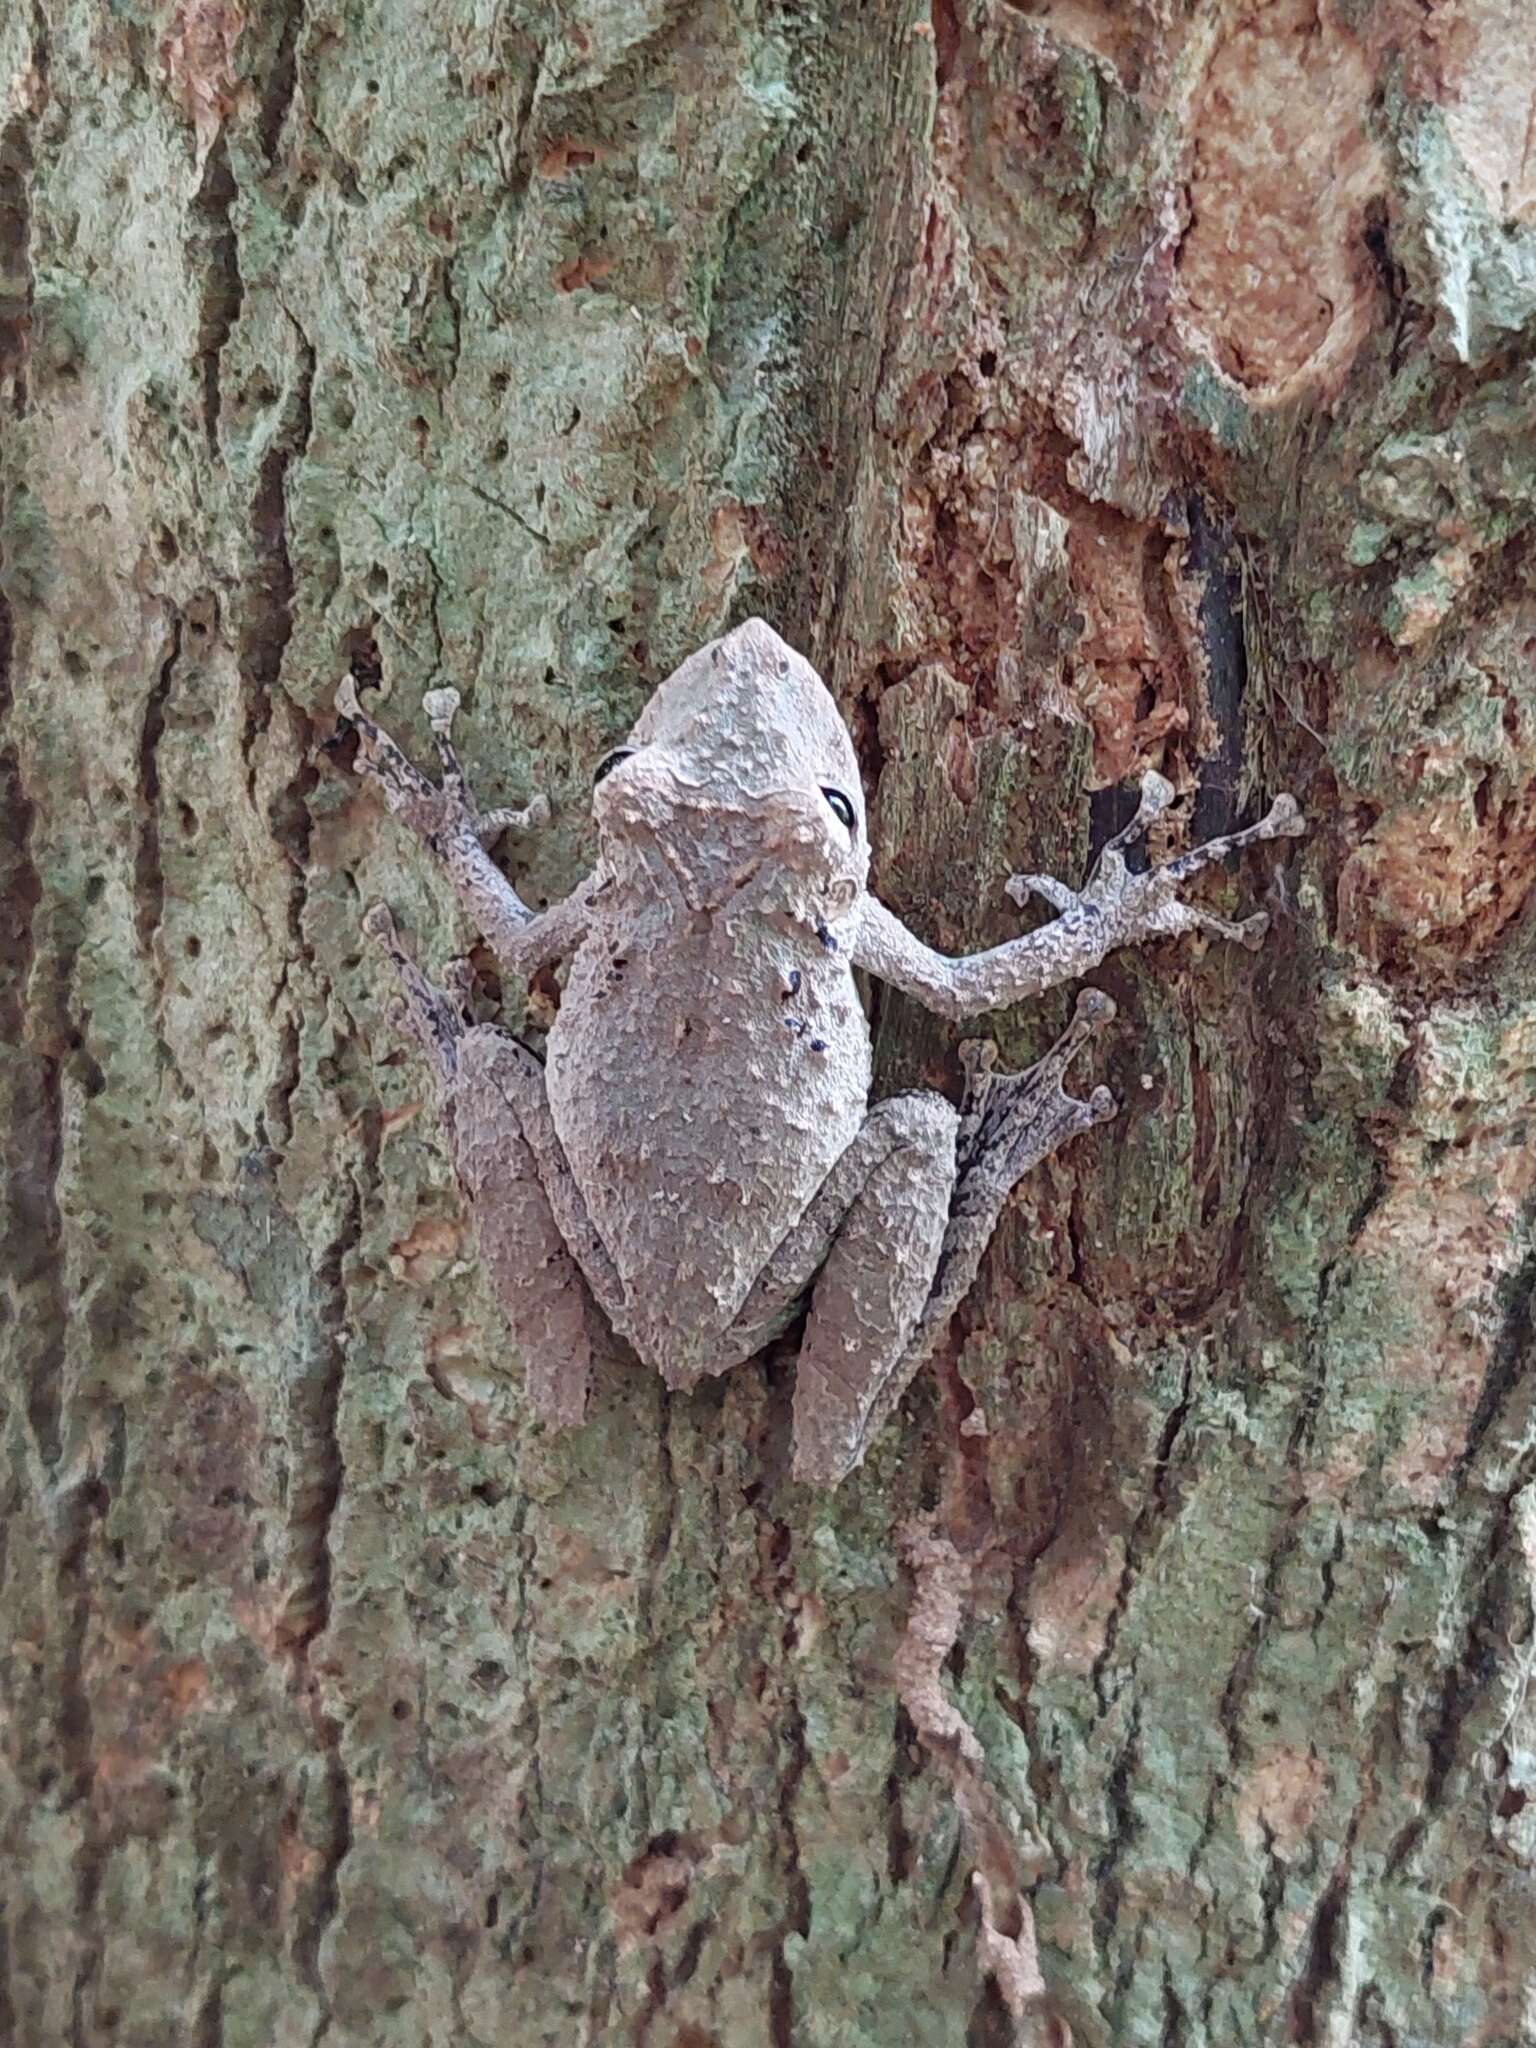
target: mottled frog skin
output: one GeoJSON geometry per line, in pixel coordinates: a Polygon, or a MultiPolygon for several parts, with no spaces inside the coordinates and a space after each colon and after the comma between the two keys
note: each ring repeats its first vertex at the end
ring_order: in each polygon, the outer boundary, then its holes
{"type": "Polygon", "coordinates": [[[657,695],[593,792],[600,853],[587,933],[578,948],[548,1046],[547,1086],[556,1132],[626,1293],[628,1334],[643,1358],[681,1380],[706,1370],[787,1226],[802,1213],[865,1120],[870,1076],[870,1038],[852,974],[850,921],[862,897],[869,860],[858,771],[850,739],[829,695],[808,665],[763,629],[718,644],[686,664],[657,695]]]}
{"type": "Polygon", "coordinates": [[[534,915],[484,852],[485,838],[534,823],[544,808],[477,815],[449,735],[456,693],[426,699],[445,777],[432,785],[362,708],[350,683],[337,700],[360,734],[359,764],[447,870],[468,913],[513,976],[570,962],[545,1064],[498,1027],[470,1022],[463,969],[440,991],[422,977],[380,906],[365,919],[401,973],[399,1013],[435,1066],[447,1139],[540,1414],[563,1426],[585,1415],[594,1309],[676,1388],[745,1360],[808,1306],[794,1400],[795,1475],[833,1484],[854,1466],[963,1298],[1006,1198],[1030,1165],[1115,1109],[1104,1089],[1080,1103],[1063,1090],[1065,1065],[1114,1006],[1088,990],[1070,1030],[1028,1074],[1004,1077],[974,1054],[961,1110],[931,1091],[869,1104],[870,1040],[852,970],[859,966],[953,1019],[1016,1001],[1091,970],[1114,948],[1199,928],[1255,946],[1267,925],[1262,914],[1232,925],[1184,902],[1179,890],[1200,868],[1243,845],[1304,830],[1295,802],[1282,795],[1258,824],[1134,875],[1123,856],[1173,794],[1159,776],[1144,779],[1141,808],[1080,892],[1044,876],[1013,877],[1010,894],[1042,896],[1058,914],[1040,929],[982,954],[952,960],[925,946],[868,892],[869,846],[857,760],[845,725],[816,671],[761,620],[751,620],[689,658],[655,693],[624,745],[599,764],[592,798],[599,857],[591,877],[566,901],[534,915]]]}

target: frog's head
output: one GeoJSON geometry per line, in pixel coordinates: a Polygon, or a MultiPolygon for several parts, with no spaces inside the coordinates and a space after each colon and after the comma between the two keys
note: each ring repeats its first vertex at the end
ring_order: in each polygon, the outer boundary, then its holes
{"type": "Polygon", "coordinates": [[[655,692],[624,745],[598,764],[593,808],[605,855],[618,866],[662,858],[692,908],[714,911],[750,890],[753,903],[830,925],[853,908],[865,888],[869,857],[864,805],[854,747],[834,701],[814,669],[760,619],[752,619],[687,659],[655,692]]]}

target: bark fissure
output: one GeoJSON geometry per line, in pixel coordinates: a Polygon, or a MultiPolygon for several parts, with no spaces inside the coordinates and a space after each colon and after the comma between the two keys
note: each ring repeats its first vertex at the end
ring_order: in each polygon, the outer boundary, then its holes
{"type": "Polygon", "coordinates": [[[138,750],[138,798],[141,815],[135,865],[135,915],[139,944],[154,983],[163,979],[156,949],[164,902],[165,880],[161,862],[160,833],[160,771],[158,753],[165,726],[166,710],[181,653],[183,624],[181,613],[173,608],[169,625],[169,644],[145,708],[138,750]]]}
{"type": "Polygon", "coordinates": [[[1336,1936],[1349,1885],[1350,1848],[1347,1844],[1312,1917],[1305,1953],[1303,1969],[1292,1990],[1288,2015],[1289,2038],[1300,2043],[1322,2039],[1317,2022],[1324,1997],[1337,1975],[1336,1936]]]}
{"type": "Polygon", "coordinates": [[[895,1717],[892,1735],[893,1762],[885,1782],[886,1826],[886,1880],[893,1886],[904,1884],[911,1874],[913,1847],[904,1817],[902,1791],[903,1784],[913,1773],[907,1756],[916,1733],[904,1708],[899,1708],[895,1717]]]}
{"type": "Polygon", "coordinates": [[[0,390],[9,384],[13,415],[19,420],[25,416],[29,400],[27,364],[31,336],[35,286],[32,247],[33,128],[49,94],[50,44],[42,0],[32,0],[30,66],[10,81],[10,102],[23,104],[0,129],[0,390]]]}
{"type": "Polygon", "coordinates": [[[231,217],[237,194],[225,135],[220,133],[209,152],[195,210],[200,263],[204,276],[199,328],[199,348],[202,371],[202,418],[210,454],[217,459],[222,406],[221,367],[223,352],[238,320],[245,292],[238,261],[238,240],[231,217]]]}
{"type": "Polygon", "coordinates": [[[1248,678],[1246,640],[1242,615],[1242,579],[1232,560],[1232,539],[1213,519],[1200,494],[1194,494],[1188,503],[1190,566],[1202,583],[1199,601],[1199,621],[1205,664],[1205,699],[1217,739],[1216,750],[1203,758],[1191,822],[1193,837],[1202,840],[1232,831],[1238,822],[1243,752],[1243,707],[1248,678]]]}
{"type": "MultiPolygon", "coordinates": [[[[1119,1695],[1109,1684],[1119,1636],[1131,1600],[1140,1583],[1144,1565],[1166,1533],[1173,1455],[1191,1410],[1198,1352],[1192,1348],[1185,1362],[1180,1390],[1167,1414],[1151,1462],[1152,1484],[1129,1535],[1116,1594],[1105,1624],[1101,1646],[1093,1666],[1092,1681],[1101,1719],[1109,1716],[1119,1695]]],[[[1081,1270],[1081,1255],[1074,1251],[1074,1265],[1081,1270]]]]}
{"type": "Polygon", "coordinates": [[[63,1632],[58,1671],[58,1738],[63,1777],[63,1807],[77,1814],[78,1842],[73,1861],[74,1940],[78,1954],[72,1986],[69,2033],[70,2048],[88,2048],[94,2032],[90,2004],[101,1964],[102,1932],[98,1913],[106,1843],[97,1789],[92,1695],[86,1672],[86,1655],[95,1615],[89,1555],[95,1533],[109,1503],[100,1479],[88,1477],[71,1486],[60,1505],[60,1548],[56,1589],[63,1632]]]}
{"type": "Polygon", "coordinates": [[[336,1723],[325,1717],[321,1723],[323,1786],[325,1818],[320,1847],[321,1867],[314,1883],[308,1917],[294,1940],[294,1957],[300,1980],[316,1999],[321,2012],[310,2038],[310,2048],[319,2048],[332,2029],[334,2014],[321,1963],[321,1948],[341,1909],[341,1870],[353,1847],[352,1788],[342,1752],[342,1731],[336,1723]]]}
{"type": "Polygon", "coordinates": [[[224,1987],[222,1978],[217,1978],[210,1986],[197,2010],[195,2021],[194,2048],[224,2048],[224,1987]]]}
{"type": "Polygon", "coordinates": [[[58,1193],[63,1160],[63,1079],[58,1059],[34,1053],[12,1136],[20,1164],[11,1184],[13,1193],[12,1256],[25,1289],[32,1332],[27,1387],[28,1416],[40,1460],[51,1473],[62,1459],[63,1384],[67,1362],[67,1313],[63,1266],[63,1223],[58,1193]]]}
{"type": "Polygon", "coordinates": [[[276,168],[278,151],[297,89],[297,48],[306,13],[304,0],[284,0],[278,15],[280,25],[277,45],[269,69],[257,116],[257,132],[269,168],[276,168]]]}
{"type": "Polygon", "coordinates": [[[16,2008],[11,1995],[13,1956],[11,1937],[4,1918],[0,1916],[0,2038],[16,2039],[16,2008]]]}
{"type": "Polygon", "coordinates": [[[315,1279],[319,1306],[295,1388],[288,1421],[289,1453],[287,1496],[291,1549],[291,1586],[278,1626],[278,1639],[300,1674],[304,1671],[311,1645],[330,1623],[332,1525],[341,1497],[344,1475],[339,1426],[348,1344],[348,1294],[345,1263],[357,1250],[361,1235],[364,1192],[354,1179],[348,1207],[335,1238],[326,1249],[315,1279]]]}
{"type": "Polygon", "coordinates": [[[255,562],[245,592],[241,645],[242,669],[247,682],[248,698],[243,749],[251,798],[255,800],[257,744],[270,725],[284,659],[293,631],[294,566],[290,546],[287,488],[290,468],[308,449],[313,424],[312,399],[316,366],[315,351],[297,324],[293,323],[299,357],[298,376],[290,392],[280,427],[262,460],[248,521],[255,562]]]}
{"type": "MultiPolygon", "coordinates": [[[[25,1401],[32,1437],[43,1466],[52,1472],[62,1456],[62,1390],[66,1364],[67,1310],[63,1264],[63,1222],[57,1193],[63,1154],[63,1083],[60,1057],[44,1048],[61,1036],[38,1008],[35,980],[39,966],[37,923],[44,900],[43,881],[33,849],[37,810],[28,794],[17,747],[8,736],[15,719],[14,672],[16,653],[13,609],[0,588],[0,811],[5,849],[0,924],[7,941],[0,984],[0,1041],[14,1050],[17,1062],[6,1135],[5,1238],[17,1315],[24,1314],[29,1339],[24,1353],[25,1401]]],[[[67,960],[59,970],[67,980],[67,960]]]]}
{"type": "MultiPolygon", "coordinates": [[[[1496,1421],[1505,1414],[1531,1361],[1536,1325],[1533,1321],[1533,1305],[1536,1301],[1536,1247],[1532,1248],[1502,1286],[1502,1319],[1491,1353],[1489,1367],[1467,1430],[1461,1465],[1470,1473],[1483,1461],[1482,1455],[1496,1421]]],[[[1536,1212],[1528,1212],[1522,1227],[1528,1240],[1536,1221],[1536,1212]]],[[[1536,1450],[1535,1442],[1529,1444],[1522,1464],[1528,1472],[1531,1453],[1536,1450]]],[[[1506,1489],[1512,1493],[1518,1489],[1518,1480],[1506,1489]]]]}
{"type": "Polygon", "coordinates": [[[29,122],[17,117],[0,129],[0,378],[11,383],[13,408],[18,418],[25,412],[25,387],[22,373],[31,321],[33,284],[30,261],[30,221],[29,184],[32,165],[29,122]]]}
{"type": "MultiPolygon", "coordinates": [[[[777,1789],[777,1809],[784,1908],[772,1950],[767,2001],[768,2036],[773,2048],[796,2048],[796,2007],[794,1975],[785,1946],[790,1934],[807,1935],[810,1927],[810,1890],[802,1864],[796,1810],[810,1763],[804,1716],[789,1674],[794,1667],[786,1661],[783,1683],[781,1742],[782,1761],[777,1789]]],[[[769,1588],[778,1606],[792,1583],[792,1533],[787,1524],[774,1523],[770,1551],[773,1573],[769,1588]]],[[[791,1619],[781,1633],[786,1650],[793,1647],[794,1625],[791,1619]]]]}

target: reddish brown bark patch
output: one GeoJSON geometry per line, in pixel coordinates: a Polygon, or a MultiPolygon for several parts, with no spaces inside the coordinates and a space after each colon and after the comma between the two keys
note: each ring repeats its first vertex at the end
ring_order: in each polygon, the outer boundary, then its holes
{"type": "Polygon", "coordinates": [[[612,259],[600,251],[588,250],[559,267],[555,275],[557,290],[566,293],[595,286],[608,276],[613,268],[612,259]]]}
{"type": "Polygon", "coordinates": [[[582,142],[570,137],[562,137],[550,144],[539,157],[537,165],[538,176],[547,179],[559,179],[592,166],[597,162],[600,153],[595,145],[582,142]]]}
{"type": "Polygon", "coordinates": [[[195,126],[200,152],[208,148],[236,103],[240,85],[233,65],[233,52],[246,24],[246,15],[227,0],[181,0],[160,47],[162,75],[174,100],[195,126]]]}
{"type": "Polygon", "coordinates": [[[1479,802],[1478,795],[1432,797],[1397,808],[1377,823],[1344,865],[1339,888],[1340,927],[1373,964],[1412,964],[1419,973],[1449,973],[1485,955],[1523,908],[1536,881],[1536,785],[1506,793],[1496,803],[1479,802]]]}
{"type": "Polygon", "coordinates": [[[1191,339],[1223,370],[1255,394],[1278,400],[1303,383],[1333,383],[1345,371],[1370,323],[1375,288],[1363,235],[1366,202],[1384,187],[1382,158],[1364,127],[1373,74],[1365,52],[1315,0],[1271,0],[1248,10],[1217,48],[1191,115],[1190,130],[1197,139],[1188,194],[1189,223],[1177,265],[1191,339]]]}

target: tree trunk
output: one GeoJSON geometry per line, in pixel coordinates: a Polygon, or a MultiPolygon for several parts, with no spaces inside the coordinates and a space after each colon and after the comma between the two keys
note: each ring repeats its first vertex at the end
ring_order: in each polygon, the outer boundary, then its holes
{"type": "MultiPolygon", "coordinates": [[[[1500,2044],[1536,2041],[1536,1712],[1528,1701],[1536,1532],[1530,1309],[1536,1065],[1536,607],[1527,573],[1536,490],[1536,181],[1522,0],[1002,0],[493,4],[478,0],[15,0],[0,24],[0,668],[5,809],[4,1944],[0,2038],[27,2048],[533,2048],[879,2048],[1075,2037],[1121,2044],[1500,2044]],[[1105,967],[1120,1019],[1092,1056],[1122,1110],[1020,1192],[941,1361],[834,1495],[786,1478],[791,1345],[686,1399],[607,1357],[588,1426],[557,1437],[530,1423],[414,1057],[384,1024],[388,977],[358,918],[385,897],[435,965],[466,941],[444,889],[329,740],[347,666],[419,749],[423,690],[453,682],[486,800],[551,793],[553,826],[502,854],[539,901],[583,872],[590,765],[684,653],[751,611],[806,649],[847,709],[872,789],[877,889],[927,940],[964,951],[1019,929],[1001,882],[1016,867],[1078,877],[1149,765],[1190,796],[1177,831],[1201,838],[1294,788],[1312,835],[1214,880],[1212,908],[1274,913],[1263,952],[1176,942],[1105,967]],[[1005,1934],[1032,1902],[1049,2001],[1020,2018],[977,1910],[980,1867],[1005,1934]],[[963,1819],[962,1740],[934,1733],[951,1706],[976,1734],[990,1837],[963,1819]],[[936,1607],[921,1556],[949,1560],[957,1641],[936,1607]]],[[[954,1033],[875,990],[879,1092],[955,1079],[954,1033]]],[[[1061,1026],[1071,994],[987,1021],[1014,1066],[1061,1026]]]]}

